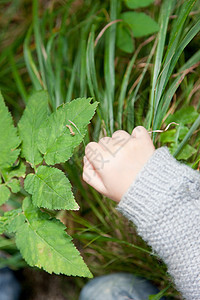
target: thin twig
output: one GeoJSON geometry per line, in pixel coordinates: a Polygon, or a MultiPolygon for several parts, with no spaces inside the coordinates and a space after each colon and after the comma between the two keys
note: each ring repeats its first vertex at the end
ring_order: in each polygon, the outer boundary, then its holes
{"type": "Polygon", "coordinates": [[[167,125],[167,127],[163,130],[158,130],[148,131],[149,134],[150,132],[150,134],[155,132],[160,133],[167,131],[172,124],[176,125],[180,125],[178,123],[172,122],[171,123],[167,125]]]}
{"type": "Polygon", "coordinates": [[[102,36],[106,30],[108,28],[114,24],[120,22],[124,21],[122,19],[118,19],[113,21],[112,21],[105,26],[100,32],[97,37],[94,44],[96,48],[96,46],[99,40],[102,36]]]}

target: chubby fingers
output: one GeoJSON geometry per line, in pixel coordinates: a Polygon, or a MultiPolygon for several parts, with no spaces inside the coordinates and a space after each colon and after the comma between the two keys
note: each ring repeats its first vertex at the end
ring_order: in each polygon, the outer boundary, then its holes
{"type": "Polygon", "coordinates": [[[83,169],[83,174],[82,176],[84,181],[93,187],[99,192],[105,195],[106,193],[106,189],[98,173],[95,169],[93,165],[90,162],[86,156],[84,156],[83,160],[84,164],[83,169]]]}
{"type": "Polygon", "coordinates": [[[134,128],[131,134],[133,137],[138,138],[146,138],[151,139],[151,138],[148,132],[145,128],[146,127],[140,126],[138,126],[134,128]]]}
{"type": "Polygon", "coordinates": [[[85,149],[85,155],[86,157],[93,166],[95,170],[99,171],[103,168],[106,161],[107,161],[106,156],[106,150],[99,144],[101,143],[92,142],[88,144],[85,149]]]}

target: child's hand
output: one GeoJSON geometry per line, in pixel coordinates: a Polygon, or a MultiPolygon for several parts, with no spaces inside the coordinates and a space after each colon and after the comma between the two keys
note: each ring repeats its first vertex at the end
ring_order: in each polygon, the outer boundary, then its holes
{"type": "Polygon", "coordinates": [[[125,193],[140,171],[154,152],[155,150],[154,146],[148,133],[144,127],[138,126],[133,131],[131,135],[122,130],[116,131],[112,136],[112,138],[108,137],[101,138],[98,143],[92,142],[87,145],[85,151],[83,173],[83,180],[89,184],[101,193],[113,200],[119,202],[124,193],[125,193]]]}

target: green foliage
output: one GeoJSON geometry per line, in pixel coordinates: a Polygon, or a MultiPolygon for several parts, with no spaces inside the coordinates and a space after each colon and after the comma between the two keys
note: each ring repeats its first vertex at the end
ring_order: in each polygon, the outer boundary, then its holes
{"type": "Polygon", "coordinates": [[[44,122],[39,131],[38,142],[38,146],[41,153],[44,154],[44,158],[47,164],[52,165],[63,162],[67,161],[72,155],[74,148],[78,146],[83,139],[86,132],[86,126],[89,122],[92,117],[97,106],[97,103],[89,104],[91,99],[81,98],[72,101],[72,102],[61,105],[54,113],[50,115],[46,122],[44,122]],[[70,130],[69,125],[74,133],[75,134],[71,134],[70,130]]]}
{"type": "Polygon", "coordinates": [[[40,163],[52,164],[64,162],[72,156],[74,148],[78,146],[82,141],[87,130],[87,126],[94,114],[98,103],[89,104],[91,99],[81,98],[60,106],[55,112],[48,116],[50,110],[48,106],[49,100],[48,93],[45,91],[35,92],[29,99],[28,103],[18,124],[19,133],[22,141],[22,150],[19,158],[20,149],[15,149],[19,144],[19,139],[10,115],[1,96],[0,109],[1,122],[5,133],[2,133],[4,143],[1,144],[0,153],[0,159],[3,157],[1,164],[0,175],[1,180],[0,189],[0,204],[5,203],[11,195],[22,191],[22,199],[26,190],[32,197],[23,199],[22,208],[6,212],[0,219],[0,232],[14,233],[16,237],[16,244],[20,251],[23,257],[30,266],[36,266],[45,270],[50,273],[84,276],[85,277],[93,277],[85,264],[78,251],[72,243],[72,238],[65,232],[66,228],[60,221],[48,214],[41,211],[38,207],[46,208],[51,210],[58,209],[77,210],[79,207],[75,200],[71,189],[71,185],[64,173],[58,168],[42,165],[40,163]],[[25,178],[24,185],[24,190],[20,183],[20,177],[25,178]],[[21,158],[26,159],[26,164],[31,166],[27,170],[21,158]]]}
{"type": "Polygon", "coordinates": [[[149,5],[155,1],[153,0],[125,0],[125,4],[126,4],[128,8],[133,9],[143,7],[145,7],[149,5]]]}
{"type": "Polygon", "coordinates": [[[122,50],[127,53],[133,53],[135,46],[134,40],[132,36],[131,35],[130,28],[124,24],[122,23],[118,25],[117,32],[117,36],[116,45],[122,50]]]}
{"type": "Polygon", "coordinates": [[[16,232],[21,226],[24,222],[25,221],[25,217],[23,213],[21,207],[20,209],[16,209],[6,212],[3,217],[0,218],[0,232],[2,233],[6,231],[6,232],[11,233],[16,233],[16,232]]]}
{"type": "Polygon", "coordinates": [[[5,106],[3,98],[1,94],[0,95],[0,137],[1,135],[0,142],[0,169],[7,168],[12,166],[16,160],[19,154],[20,150],[16,149],[19,145],[20,144],[20,140],[18,136],[17,135],[17,130],[13,125],[12,118],[9,112],[7,107],[5,106]]]}
{"type": "Polygon", "coordinates": [[[14,178],[10,181],[8,183],[7,181],[7,186],[10,188],[13,193],[15,193],[19,192],[21,188],[20,181],[18,179],[14,178]]]}
{"type": "Polygon", "coordinates": [[[124,22],[128,26],[129,26],[133,35],[133,37],[140,37],[144,36],[149,35],[158,31],[159,27],[157,23],[150,17],[144,13],[132,12],[125,12],[121,14],[120,17],[124,22]]]}
{"type": "Polygon", "coordinates": [[[56,168],[49,167],[45,166],[40,166],[35,174],[29,174],[26,178],[24,183],[24,187],[26,191],[32,194],[32,200],[34,205],[40,207],[51,209],[64,209],[77,210],[79,207],[75,201],[71,189],[71,185],[69,181],[62,171],[56,168]]]}
{"type": "MultiPolygon", "coordinates": [[[[132,53],[133,52],[135,47],[134,44],[134,38],[141,37],[149,35],[158,31],[159,27],[157,23],[150,17],[146,14],[141,12],[134,12],[130,11],[128,12],[123,12],[119,18],[124,21],[123,22],[118,24],[117,29],[117,34],[116,45],[122,50],[128,53],[132,53]]],[[[140,7],[144,7],[149,5],[149,4],[153,2],[152,0],[144,0],[140,1],[136,0],[125,0],[125,2],[128,8],[133,9],[140,7]]]]}
{"type": "MultiPolygon", "coordinates": [[[[177,129],[172,129],[165,132],[161,134],[160,139],[161,143],[164,144],[168,144],[170,150],[172,154],[174,154],[177,148],[184,139],[187,134],[188,134],[189,130],[189,126],[190,124],[195,122],[199,116],[199,114],[195,109],[193,106],[185,106],[178,110],[173,114],[174,115],[170,114],[166,120],[167,125],[168,124],[172,122],[177,122],[178,124],[176,128],[177,129]]],[[[186,160],[188,159],[196,153],[197,153],[197,149],[188,144],[185,144],[182,148],[180,152],[177,156],[177,159],[182,160],[186,160]]]]}
{"type": "Polygon", "coordinates": [[[187,124],[191,124],[191,123],[195,122],[195,121],[199,115],[197,111],[195,110],[194,106],[185,106],[175,112],[172,116],[172,114],[170,114],[166,121],[166,123],[170,124],[169,123],[174,121],[175,119],[175,122],[183,125],[187,124]]]}
{"type": "Polygon", "coordinates": [[[44,91],[38,92],[31,96],[21,119],[18,125],[20,137],[22,141],[22,155],[32,166],[39,164],[42,160],[42,156],[38,149],[37,141],[40,127],[41,125],[47,117],[48,113],[48,94],[44,91]]]}
{"type": "Polygon", "coordinates": [[[22,255],[29,265],[34,266],[41,267],[49,273],[64,274],[76,276],[77,275],[87,277],[92,277],[92,275],[86,266],[77,250],[71,241],[72,239],[65,231],[65,227],[58,219],[50,219],[49,216],[33,206],[29,198],[25,198],[23,202],[24,223],[17,226],[16,233],[16,243],[22,254],[22,255]]]}
{"type": "Polygon", "coordinates": [[[6,181],[9,181],[11,178],[16,177],[22,177],[24,178],[25,176],[26,168],[25,164],[21,161],[22,162],[19,162],[13,166],[9,168],[3,169],[3,175],[6,181]]]}
{"type": "Polygon", "coordinates": [[[151,300],[160,300],[164,295],[165,297],[166,292],[169,288],[171,286],[169,286],[167,287],[158,293],[159,294],[154,295],[150,295],[148,299],[151,300]]]}
{"type": "Polygon", "coordinates": [[[4,204],[9,198],[10,196],[10,191],[4,184],[0,184],[0,205],[4,204]]]}

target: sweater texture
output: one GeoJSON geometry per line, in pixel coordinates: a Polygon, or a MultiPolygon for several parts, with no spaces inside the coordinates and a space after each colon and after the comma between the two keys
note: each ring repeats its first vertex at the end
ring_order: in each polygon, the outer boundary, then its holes
{"type": "Polygon", "coordinates": [[[138,233],[152,248],[165,263],[168,267],[168,271],[172,277],[178,290],[182,293],[184,299],[191,300],[200,300],[200,174],[189,167],[175,160],[170,154],[166,146],[156,150],[122,198],[117,209],[136,225],[138,233]]]}

